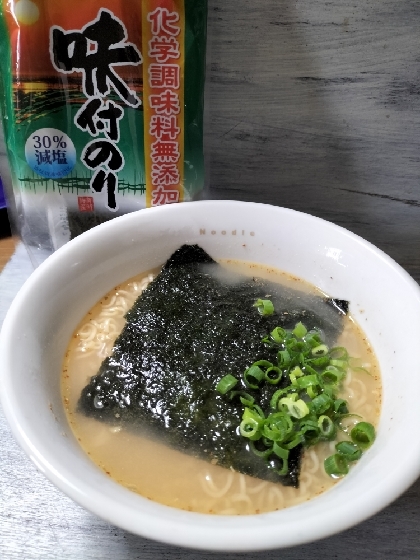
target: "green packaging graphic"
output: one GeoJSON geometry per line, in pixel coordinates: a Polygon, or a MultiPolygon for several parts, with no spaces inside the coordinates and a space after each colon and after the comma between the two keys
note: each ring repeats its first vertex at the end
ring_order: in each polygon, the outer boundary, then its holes
{"type": "Polygon", "coordinates": [[[203,118],[207,0],[73,0],[0,0],[0,104],[22,239],[27,245],[48,252],[93,226],[122,214],[147,207],[191,200],[198,197],[204,182],[203,149],[203,118]]]}

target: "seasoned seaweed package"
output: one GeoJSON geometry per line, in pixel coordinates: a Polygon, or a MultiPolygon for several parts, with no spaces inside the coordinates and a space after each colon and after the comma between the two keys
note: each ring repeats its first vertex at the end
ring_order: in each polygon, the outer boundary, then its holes
{"type": "Polygon", "coordinates": [[[203,110],[207,0],[73,0],[0,0],[0,104],[22,236],[27,245],[51,251],[87,229],[121,214],[148,207],[197,199],[203,186],[203,110]]]}
{"type": "MultiPolygon", "coordinates": [[[[276,360],[278,348],[268,348],[263,340],[265,335],[277,327],[292,328],[301,320],[310,329],[321,329],[328,344],[336,341],[343,327],[343,302],[305,294],[265,280],[228,273],[199,247],[185,245],[175,252],[126,315],[126,325],[116,341],[111,355],[103,361],[98,372],[83,389],[78,404],[80,412],[101,421],[146,433],[174,448],[230,469],[259,478],[298,487],[302,445],[291,445],[286,472],[280,473],[250,450],[249,441],[238,433],[244,405],[235,395],[241,392],[239,383],[231,397],[223,397],[216,388],[219,379],[228,373],[241,380],[244,370],[257,360],[276,360]],[[269,295],[276,311],[266,318],[256,310],[254,302],[269,295]]],[[[263,409],[269,406],[274,394],[289,384],[286,377],[266,386],[258,398],[263,409]]],[[[242,387],[249,399],[258,396],[251,385],[242,387]]]]}

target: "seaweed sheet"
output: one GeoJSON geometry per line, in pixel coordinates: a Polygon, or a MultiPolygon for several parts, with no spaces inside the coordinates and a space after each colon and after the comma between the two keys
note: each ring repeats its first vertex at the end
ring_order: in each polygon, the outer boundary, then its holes
{"type": "MultiPolygon", "coordinates": [[[[274,351],[266,348],[260,340],[276,326],[291,328],[300,320],[309,328],[320,328],[330,344],[335,341],[342,329],[342,319],[347,310],[345,301],[323,298],[298,292],[261,279],[220,274],[222,269],[201,247],[184,245],[172,255],[159,274],[140,296],[126,315],[126,325],[115,343],[111,356],[104,360],[98,372],[83,390],[79,402],[79,410],[95,419],[146,431],[174,448],[255,477],[298,487],[302,449],[299,445],[289,455],[289,472],[283,477],[249,450],[247,441],[236,432],[242,416],[242,405],[219,395],[214,389],[218,380],[228,372],[240,378],[246,368],[258,359],[275,357],[274,351]],[[262,317],[253,306],[255,299],[270,296],[276,311],[271,317],[262,317]]],[[[273,392],[282,384],[267,389],[262,397],[266,406],[273,392]]]]}

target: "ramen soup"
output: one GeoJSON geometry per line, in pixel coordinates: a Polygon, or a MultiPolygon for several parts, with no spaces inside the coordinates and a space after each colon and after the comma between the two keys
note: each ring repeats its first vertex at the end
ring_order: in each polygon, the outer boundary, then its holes
{"type": "Polygon", "coordinates": [[[347,314],[347,302],[330,298],[305,282],[280,271],[244,262],[206,260],[192,263],[189,253],[181,259],[186,269],[177,269],[176,252],[161,270],[151,270],[125,282],[108,292],[85,316],[74,333],[64,358],[62,382],[63,399],[71,429],[88,456],[109,476],[131,490],[159,503],[195,512],[231,515],[262,513],[296,505],[332,488],[367,445],[363,434],[359,446],[352,442],[355,427],[364,425],[373,430],[378,423],[381,400],[380,370],[370,344],[352,317],[347,314]],[[304,340],[313,342],[307,363],[302,360],[304,340]],[[337,452],[337,442],[347,441],[344,455],[337,452]],[[300,351],[298,363],[290,365],[294,348],[300,351]],[[292,427],[291,435],[279,437],[279,433],[292,427]],[[331,375],[335,381],[336,395],[331,391],[331,375]],[[329,367],[322,371],[322,365],[330,357],[329,367]],[[285,421],[285,411],[290,411],[291,419],[285,421]],[[164,305],[157,301],[162,290],[164,305]],[[183,313],[189,313],[182,328],[183,313]],[[317,406],[318,416],[310,422],[317,406]]]}

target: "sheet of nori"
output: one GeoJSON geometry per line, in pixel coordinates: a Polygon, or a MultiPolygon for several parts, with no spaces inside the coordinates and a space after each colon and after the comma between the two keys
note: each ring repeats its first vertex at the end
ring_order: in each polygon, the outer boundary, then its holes
{"type": "Polygon", "coordinates": [[[117,217],[117,214],[112,213],[98,212],[94,211],[90,212],[80,212],[73,210],[68,210],[67,216],[71,239],[72,239],[94,227],[117,217]]]}
{"type": "MultiPolygon", "coordinates": [[[[185,245],[173,254],[159,274],[137,300],[126,316],[126,325],[115,343],[111,356],[104,360],[98,372],[83,390],[79,402],[79,410],[89,416],[133,429],[149,430],[151,434],[174,448],[252,476],[298,487],[302,450],[300,446],[290,451],[288,475],[281,476],[263,460],[249,450],[247,440],[238,434],[243,408],[240,402],[230,401],[214,391],[218,380],[228,372],[240,379],[245,369],[258,359],[275,359],[276,351],[268,349],[260,340],[276,326],[293,327],[300,320],[309,328],[321,328],[328,342],[335,341],[342,329],[343,300],[328,300],[285,289],[281,285],[254,278],[242,277],[235,283],[223,282],[213,272],[216,265],[212,258],[198,246],[185,245]],[[262,317],[253,306],[256,299],[270,297],[277,311],[271,317],[262,317]]],[[[283,385],[271,386],[263,394],[263,407],[267,406],[273,391],[288,384],[285,379],[283,385]]]]}

